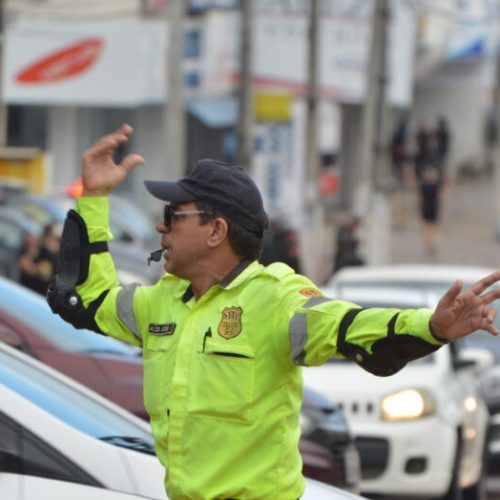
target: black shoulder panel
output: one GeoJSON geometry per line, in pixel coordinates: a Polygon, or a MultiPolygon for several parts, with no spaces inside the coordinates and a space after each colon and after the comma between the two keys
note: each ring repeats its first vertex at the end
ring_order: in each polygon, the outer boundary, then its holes
{"type": "Polygon", "coordinates": [[[435,351],[440,348],[431,344],[422,339],[406,333],[395,334],[395,325],[397,320],[398,314],[394,315],[388,323],[388,327],[387,336],[374,342],[372,346],[372,353],[370,354],[361,347],[346,341],[347,330],[354,320],[354,318],[364,309],[352,309],[344,317],[339,328],[338,349],[343,355],[359,364],[363,368],[373,374],[379,376],[389,376],[401,370],[408,362],[422,357],[435,351]]]}

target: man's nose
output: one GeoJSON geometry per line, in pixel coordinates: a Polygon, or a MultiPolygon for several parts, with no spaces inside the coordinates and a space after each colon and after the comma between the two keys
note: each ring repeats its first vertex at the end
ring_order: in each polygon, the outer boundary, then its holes
{"type": "Polygon", "coordinates": [[[155,230],[161,234],[163,234],[169,232],[170,228],[170,226],[167,226],[164,221],[161,221],[157,223],[155,227],[155,230]]]}

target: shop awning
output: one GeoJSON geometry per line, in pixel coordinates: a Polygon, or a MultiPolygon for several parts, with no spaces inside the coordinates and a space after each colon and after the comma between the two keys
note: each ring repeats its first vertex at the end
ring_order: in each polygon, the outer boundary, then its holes
{"type": "Polygon", "coordinates": [[[234,97],[217,97],[219,98],[199,99],[189,101],[186,109],[208,127],[215,128],[224,128],[236,125],[238,118],[238,100],[234,97]]]}

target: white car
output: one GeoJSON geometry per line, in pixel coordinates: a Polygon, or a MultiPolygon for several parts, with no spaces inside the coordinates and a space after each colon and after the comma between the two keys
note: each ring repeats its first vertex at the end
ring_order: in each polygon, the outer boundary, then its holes
{"type": "Polygon", "coordinates": [[[405,288],[421,294],[421,296],[432,296],[441,295],[458,279],[463,280],[465,288],[494,271],[494,269],[482,267],[434,265],[416,265],[363,266],[355,267],[346,267],[335,273],[324,288],[326,292],[339,298],[348,293],[358,288],[365,290],[370,289],[380,292],[386,288],[393,289],[405,288]]]}
{"type": "Polygon", "coordinates": [[[8,500],[75,500],[134,500],[143,499],[147,497],[133,495],[91,486],[64,481],[4,472],[0,472],[0,485],[3,499],[8,500]]]}
{"type": "MultiPolygon", "coordinates": [[[[410,265],[376,266],[344,268],[334,275],[323,291],[328,296],[335,298],[348,298],[353,301],[362,300],[368,291],[374,294],[382,296],[388,295],[397,299],[396,307],[435,307],[442,294],[458,279],[462,280],[465,289],[496,270],[488,267],[430,265],[410,265]]],[[[481,393],[487,404],[490,414],[496,416],[490,422],[489,450],[491,459],[500,463],[500,340],[487,332],[479,331],[461,340],[460,343],[467,347],[487,349],[494,355],[495,365],[480,373],[480,385],[481,393]]],[[[500,300],[493,303],[497,311],[495,326],[500,330],[500,300]]],[[[499,288],[497,283],[493,288],[499,288]]]]}
{"type": "MultiPolygon", "coordinates": [[[[164,470],[154,454],[152,435],[148,424],[132,414],[71,379],[32,358],[0,342],[0,492],[13,491],[19,483],[13,478],[13,474],[53,479],[142,496],[154,499],[167,499],[164,488],[164,470]]],[[[306,488],[302,500],[348,500],[360,497],[306,478],[306,488]]],[[[25,499],[14,494],[6,498],[25,499]]],[[[106,496],[95,496],[96,499],[108,500],[106,496]]],[[[57,498],[42,495],[35,498],[57,498]]],[[[36,497],[24,497],[29,500],[36,497]]],[[[67,498],[75,498],[68,494],[67,498]]]]}
{"type": "MultiPolygon", "coordinates": [[[[483,498],[486,469],[484,455],[489,418],[487,408],[478,391],[476,373],[493,363],[492,356],[487,352],[475,349],[464,349],[460,352],[457,345],[451,344],[443,347],[433,354],[411,363],[398,373],[389,377],[377,377],[367,372],[349,360],[336,359],[320,367],[304,369],[304,383],[341,405],[352,429],[361,458],[362,472],[361,491],[365,494],[379,494],[400,498],[406,495],[424,498],[454,498],[458,490],[465,490],[469,498],[483,498]]],[[[382,290],[378,287],[365,289],[358,287],[349,294],[344,293],[333,296],[371,307],[420,307],[422,303],[415,290],[391,292],[390,286],[382,290]]],[[[332,296],[332,290],[325,289],[325,295],[332,296]]]]}
{"type": "MultiPolygon", "coordinates": [[[[0,471],[0,484],[2,495],[2,499],[9,500],[105,500],[138,500],[150,497],[138,496],[91,486],[64,481],[4,472],[0,471]]],[[[307,498],[311,499],[316,498],[322,500],[359,500],[362,498],[340,490],[330,488],[319,482],[312,480],[308,480],[307,491],[307,498]]]]}

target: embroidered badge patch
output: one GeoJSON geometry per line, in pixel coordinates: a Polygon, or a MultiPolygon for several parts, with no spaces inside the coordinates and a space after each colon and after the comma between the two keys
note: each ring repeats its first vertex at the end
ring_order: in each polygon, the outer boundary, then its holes
{"type": "Polygon", "coordinates": [[[168,323],[166,324],[149,324],[148,331],[150,334],[160,336],[165,335],[171,335],[175,332],[176,324],[174,323],[168,323]]]}
{"type": "Polygon", "coordinates": [[[303,289],[299,291],[300,294],[306,297],[322,296],[322,293],[317,290],[313,289],[303,289]]]}
{"type": "Polygon", "coordinates": [[[223,309],[221,321],[218,326],[218,332],[222,337],[226,339],[230,339],[235,337],[241,333],[242,327],[241,319],[243,311],[241,307],[228,307],[223,309]]]}

